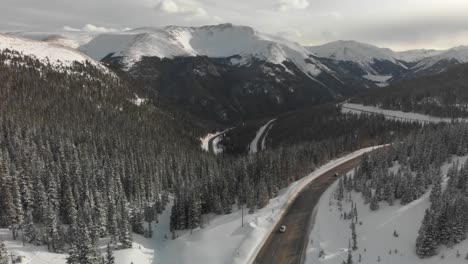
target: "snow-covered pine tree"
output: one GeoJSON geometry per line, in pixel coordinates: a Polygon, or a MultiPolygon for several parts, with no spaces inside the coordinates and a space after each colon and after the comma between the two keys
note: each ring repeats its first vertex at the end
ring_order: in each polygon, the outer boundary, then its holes
{"type": "Polygon", "coordinates": [[[427,209],[422,224],[419,230],[418,237],[416,241],[416,252],[418,256],[422,258],[431,256],[435,255],[435,251],[438,244],[438,239],[437,228],[434,221],[434,212],[427,209]]]}
{"type": "Polygon", "coordinates": [[[3,241],[1,239],[0,242],[0,264],[7,264],[9,263],[9,259],[7,250],[5,245],[3,241]]]}
{"type": "Polygon", "coordinates": [[[126,205],[125,199],[121,199],[120,206],[121,204],[120,218],[121,218],[119,226],[120,232],[119,241],[122,245],[123,248],[131,248],[132,246],[133,239],[131,231],[131,227],[128,218],[128,211],[126,205]]]}

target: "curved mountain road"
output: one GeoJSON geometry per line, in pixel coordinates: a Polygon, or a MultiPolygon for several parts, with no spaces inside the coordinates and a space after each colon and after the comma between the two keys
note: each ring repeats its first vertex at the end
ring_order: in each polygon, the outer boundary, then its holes
{"type": "Polygon", "coordinates": [[[215,135],[209,139],[208,144],[208,149],[210,153],[217,154],[215,151],[214,145],[214,140],[219,137],[224,135],[226,133],[235,128],[229,128],[215,135]]]}
{"type": "Polygon", "coordinates": [[[252,154],[256,153],[259,151],[263,150],[265,146],[265,139],[274,122],[276,121],[276,118],[271,120],[264,125],[259,128],[255,137],[252,141],[249,148],[249,152],[252,154]]]}
{"type": "Polygon", "coordinates": [[[305,260],[305,254],[311,228],[315,219],[313,212],[321,196],[328,187],[336,180],[335,173],[342,175],[359,165],[362,156],[359,156],[329,170],[325,172],[303,189],[292,203],[278,223],[274,230],[267,239],[253,263],[258,264],[290,264],[303,263],[305,260]],[[285,233],[278,232],[279,226],[284,224],[288,227],[285,233]]]}

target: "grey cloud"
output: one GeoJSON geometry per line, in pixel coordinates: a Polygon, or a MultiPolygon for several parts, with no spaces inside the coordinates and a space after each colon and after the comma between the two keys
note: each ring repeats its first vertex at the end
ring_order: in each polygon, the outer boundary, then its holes
{"type": "Polygon", "coordinates": [[[468,44],[468,39],[463,37],[463,33],[468,31],[468,1],[464,0],[398,0],[386,1],[364,0],[251,0],[222,1],[218,0],[84,0],[77,1],[72,0],[2,0],[2,7],[0,11],[0,30],[63,30],[64,26],[82,30],[86,24],[95,25],[96,30],[117,29],[129,27],[177,25],[196,26],[225,22],[251,26],[260,31],[272,34],[279,34],[304,44],[318,44],[338,39],[352,39],[382,46],[399,47],[447,47],[451,45],[468,44]],[[295,35],[294,30],[302,33],[295,35]]]}

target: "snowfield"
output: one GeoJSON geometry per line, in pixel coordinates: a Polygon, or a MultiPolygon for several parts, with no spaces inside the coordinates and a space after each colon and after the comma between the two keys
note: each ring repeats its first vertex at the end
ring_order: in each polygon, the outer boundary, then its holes
{"type": "MultiPolygon", "coordinates": [[[[381,146],[362,149],[327,163],[302,179],[281,190],[279,196],[270,200],[268,205],[252,214],[247,214],[245,209],[243,228],[241,225],[242,211],[235,205],[231,214],[218,216],[212,215],[203,215],[203,228],[198,228],[190,232],[190,230],[176,231],[178,239],[172,240],[169,230],[170,214],[172,203],[170,203],[159,217],[159,224],[154,224],[154,237],[150,239],[134,234],[134,241],[132,249],[119,250],[114,252],[117,264],[128,264],[132,262],[136,264],[151,264],[155,263],[174,264],[181,264],[232,263],[239,264],[252,263],[258,252],[289,204],[291,203],[300,191],[316,178],[326,171],[347,161],[381,146]]],[[[56,254],[47,252],[47,248],[30,245],[23,247],[20,241],[12,241],[10,232],[5,229],[0,229],[0,239],[5,240],[7,249],[16,255],[20,255],[26,257],[23,263],[38,264],[50,263],[59,264],[66,264],[66,254],[56,254]]],[[[100,243],[101,249],[104,253],[108,241],[104,239],[100,243]]]]}
{"type": "Polygon", "coordinates": [[[87,61],[98,67],[102,67],[99,63],[87,56],[74,49],[56,44],[40,41],[30,40],[3,34],[0,34],[0,50],[8,49],[17,51],[28,56],[34,56],[42,62],[47,64],[48,60],[52,65],[59,67],[60,66],[69,66],[75,62],[85,63],[87,61]]]}
{"type": "Polygon", "coordinates": [[[445,122],[449,123],[453,121],[459,121],[464,122],[468,120],[459,118],[454,120],[450,118],[443,118],[426,115],[410,112],[406,112],[394,110],[389,110],[376,107],[372,106],[365,106],[361,104],[345,103],[340,106],[342,106],[342,113],[368,114],[376,114],[383,115],[386,119],[390,119],[415,122],[419,122],[423,124],[428,123],[436,123],[445,122]]]}
{"type": "MultiPolygon", "coordinates": [[[[363,223],[356,225],[357,241],[358,250],[353,251],[353,263],[358,263],[360,253],[362,259],[360,263],[365,264],[383,263],[388,264],[444,264],[466,263],[465,257],[468,252],[468,241],[466,240],[452,248],[440,247],[438,255],[431,258],[421,259],[415,254],[415,243],[421,223],[424,217],[425,211],[430,206],[429,191],[421,198],[402,207],[397,200],[394,206],[390,206],[385,202],[380,202],[380,209],[376,211],[371,211],[368,204],[364,206],[364,201],[361,194],[353,191],[351,195],[353,201],[357,204],[358,216],[358,221],[363,223]],[[399,237],[393,236],[395,229],[399,237]],[[457,258],[457,251],[461,253],[457,258]]],[[[315,224],[312,229],[307,250],[306,263],[341,264],[347,257],[348,244],[351,237],[350,220],[340,219],[341,213],[338,209],[337,202],[334,198],[334,192],[337,187],[337,181],[323,194],[317,207],[315,224]],[[323,249],[324,255],[319,258],[319,254],[323,249]]],[[[349,212],[352,204],[345,198],[343,202],[343,212],[349,212]]],[[[445,164],[441,169],[445,178],[449,168],[453,164],[445,164]]],[[[458,160],[461,167],[468,157],[454,157],[453,161],[458,160]]],[[[397,166],[391,169],[397,170],[397,166]]],[[[348,175],[352,175],[351,171],[348,175]]]]}

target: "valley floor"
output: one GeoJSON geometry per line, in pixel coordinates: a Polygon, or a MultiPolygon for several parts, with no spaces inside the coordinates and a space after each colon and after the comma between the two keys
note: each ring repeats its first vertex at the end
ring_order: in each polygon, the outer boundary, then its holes
{"type": "MultiPolygon", "coordinates": [[[[468,262],[465,258],[468,253],[468,239],[452,248],[440,247],[438,255],[431,258],[419,259],[415,252],[415,243],[425,211],[430,206],[429,195],[429,191],[422,197],[402,207],[397,200],[394,206],[390,206],[385,202],[381,203],[379,211],[370,211],[369,204],[365,205],[361,193],[351,192],[351,201],[357,204],[358,216],[358,221],[363,223],[356,225],[357,241],[358,249],[352,252],[354,263],[371,264],[379,263],[392,264],[441,264],[455,264],[468,262]],[[393,236],[395,230],[399,237],[393,236]],[[361,254],[361,261],[358,260],[361,254]],[[460,255],[456,256],[458,251],[460,255]]],[[[343,220],[341,216],[342,212],[350,212],[351,202],[345,198],[342,203],[343,208],[341,212],[334,197],[337,181],[322,196],[318,206],[315,224],[310,235],[306,263],[340,264],[347,259],[349,242],[351,238],[350,220],[343,220]],[[323,249],[323,256],[318,256],[323,249]]],[[[451,164],[447,164],[442,167],[442,172],[445,177],[451,164]]],[[[468,157],[459,157],[452,160],[458,160],[462,165],[468,157]]],[[[393,169],[397,170],[397,165],[393,169]]]]}

